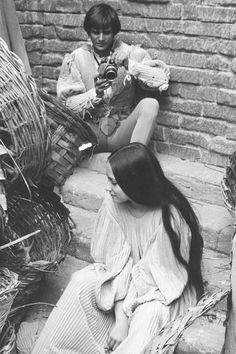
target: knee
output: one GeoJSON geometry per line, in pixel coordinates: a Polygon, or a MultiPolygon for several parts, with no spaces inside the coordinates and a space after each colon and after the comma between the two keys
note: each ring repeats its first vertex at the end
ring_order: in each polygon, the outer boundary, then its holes
{"type": "Polygon", "coordinates": [[[96,279],[96,275],[94,271],[88,266],[80,270],[73,273],[70,280],[69,285],[70,283],[74,284],[78,284],[82,287],[83,284],[86,283],[84,284],[94,283],[96,279]]]}
{"type": "Polygon", "coordinates": [[[141,111],[144,115],[145,113],[146,118],[149,118],[153,120],[156,120],[159,110],[159,104],[157,100],[153,98],[145,97],[147,98],[144,98],[139,102],[141,111]]]}

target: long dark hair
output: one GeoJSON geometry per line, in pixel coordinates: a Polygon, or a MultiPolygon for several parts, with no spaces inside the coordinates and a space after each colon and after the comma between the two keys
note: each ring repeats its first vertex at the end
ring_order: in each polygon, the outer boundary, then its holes
{"type": "Polygon", "coordinates": [[[112,169],[115,178],[117,182],[126,195],[132,200],[137,203],[152,207],[160,207],[162,210],[163,223],[169,237],[175,256],[180,263],[184,265],[188,273],[188,280],[195,288],[199,299],[203,292],[203,283],[201,269],[201,264],[203,243],[198,220],[189,202],[176,186],[165,176],[160,164],[153,152],[147,147],[140,143],[131,143],[114,152],[109,156],[108,161],[112,169]],[[180,239],[178,234],[173,228],[171,221],[171,206],[174,206],[186,222],[190,229],[191,233],[191,241],[189,262],[186,262],[180,251],[180,239]]]}
{"type": "Polygon", "coordinates": [[[117,12],[110,6],[104,3],[100,3],[95,5],[90,8],[86,14],[84,21],[84,29],[90,36],[91,28],[101,28],[99,27],[106,28],[111,27],[112,29],[113,35],[115,35],[120,31],[121,27],[120,20],[119,20],[117,12]]]}

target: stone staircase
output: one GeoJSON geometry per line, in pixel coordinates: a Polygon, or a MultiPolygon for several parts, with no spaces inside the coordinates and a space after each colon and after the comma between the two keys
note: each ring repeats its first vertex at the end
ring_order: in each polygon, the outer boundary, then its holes
{"type": "MultiPolygon", "coordinates": [[[[200,220],[204,241],[203,270],[205,286],[207,291],[212,292],[229,287],[230,265],[230,256],[231,238],[233,233],[232,222],[232,217],[224,206],[222,197],[220,183],[225,169],[192,162],[166,155],[157,155],[167,177],[175,183],[189,199],[200,220]]],[[[69,256],[87,262],[91,262],[89,251],[90,244],[95,218],[102,201],[106,184],[105,167],[108,154],[103,153],[95,155],[81,164],[67,180],[60,191],[63,200],[70,210],[75,225],[74,234],[69,251],[69,256]]],[[[223,322],[225,318],[226,304],[225,298],[207,315],[197,320],[185,331],[176,351],[177,354],[194,354],[206,353],[213,354],[220,353],[224,339],[224,331],[223,322]]]]}

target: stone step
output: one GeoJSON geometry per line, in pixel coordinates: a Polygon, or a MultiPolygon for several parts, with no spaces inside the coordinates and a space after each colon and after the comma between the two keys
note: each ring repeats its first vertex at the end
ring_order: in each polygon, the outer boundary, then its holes
{"type": "MultiPolygon", "coordinates": [[[[167,177],[175,183],[187,197],[210,204],[222,206],[224,205],[222,195],[221,186],[221,182],[225,169],[196,162],[192,162],[187,160],[183,160],[177,157],[163,154],[156,154],[157,157],[167,177]]],[[[92,157],[81,162],[80,167],[89,169],[100,173],[105,174],[107,157],[109,156],[109,153],[100,153],[92,156],[92,157]]]]}
{"type": "Polygon", "coordinates": [[[191,326],[185,329],[176,349],[175,354],[220,354],[224,341],[225,332],[225,328],[221,320],[218,321],[216,320],[213,321],[205,317],[201,317],[194,322],[191,326]]]}
{"type": "MultiPolygon", "coordinates": [[[[70,205],[94,212],[97,212],[103,199],[107,182],[107,178],[104,174],[94,170],[80,167],[74,171],[74,174],[68,178],[61,190],[62,198],[66,204],[70,205]]],[[[201,224],[205,247],[211,249],[228,254],[230,253],[231,241],[233,230],[232,224],[233,222],[231,215],[224,206],[209,204],[205,202],[189,198],[195,211],[199,218],[200,224],[201,224]]]]}

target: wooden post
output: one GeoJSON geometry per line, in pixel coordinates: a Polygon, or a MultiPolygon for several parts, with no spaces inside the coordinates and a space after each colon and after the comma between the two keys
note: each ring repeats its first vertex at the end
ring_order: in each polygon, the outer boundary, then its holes
{"type": "Polygon", "coordinates": [[[21,59],[24,64],[27,73],[31,74],[31,69],[29,63],[24,41],[21,31],[17,16],[15,7],[14,0],[0,0],[0,35],[7,44],[9,49],[17,55],[21,59]]]}

